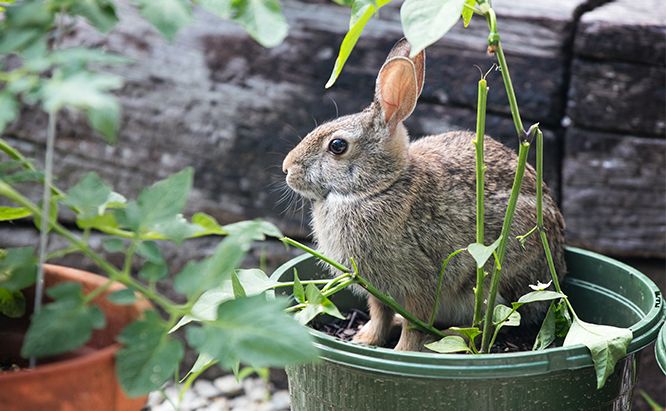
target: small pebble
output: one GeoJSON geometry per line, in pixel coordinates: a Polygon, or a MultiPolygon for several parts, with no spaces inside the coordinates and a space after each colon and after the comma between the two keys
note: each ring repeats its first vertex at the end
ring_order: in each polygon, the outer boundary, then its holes
{"type": "Polygon", "coordinates": [[[229,411],[229,401],[225,398],[217,398],[205,407],[200,410],[202,411],[229,411]]]}
{"type": "Polygon", "coordinates": [[[199,379],[194,383],[193,390],[198,394],[203,397],[210,398],[215,397],[220,395],[220,390],[211,382],[209,380],[199,379]]]}
{"type": "Polygon", "coordinates": [[[180,411],[196,410],[197,408],[205,406],[207,404],[207,400],[204,398],[195,394],[195,392],[191,390],[185,391],[185,393],[179,405],[180,411]]]}
{"type": "Polygon", "coordinates": [[[241,394],[243,391],[243,387],[236,379],[233,375],[229,375],[221,377],[214,380],[214,384],[221,394],[228,397],[232,397],[241,394]]]}
{"type": "Polygon", "coordinates": [[[164,398],[161,392],[157,391],[154,391],[149,394],[147,404],[145,404],[149,407],[155,406],[161,403],[164,399],[164,398]]]}
{"type": "MultiPolygon", "coordinates": [[[[218,378],[212,382],[202,379],[195,382],[191,389],[184,394],[177,411],[290,411],[290,398],[287,390],[276,390],[273,385],[259,378],[248,378],[240,383],[236,381],[234,376],[230,375],[218,378]]],[[[158,391],[150,393],[147,405],[143,411],[175,411],[170,402],[158,391]]],[[[171,385],[165,388],[164,392],[174,403],[178,404],[179,387],[171,385]]]]}
{"type": "Polygon", "coordinates": [[[286,411],[290,410],[290,399],[289,392],[286,390],[276,391],[272,396],[271,401],[274,410],[279,411],[286,411]]]}

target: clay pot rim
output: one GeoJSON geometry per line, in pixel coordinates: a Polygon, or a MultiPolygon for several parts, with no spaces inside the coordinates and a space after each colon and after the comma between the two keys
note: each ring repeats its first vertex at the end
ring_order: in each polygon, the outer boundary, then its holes
{"type": "Polygon", "coordinates": [[[121,345],[118,342],[104,348],[72,358],[66,359],[43,365],[38,365],[33,369],[24,368],[18,371],[11,371],[0,373],[0,383],[9,379],[33,378],[36,376],[64,372],[70,369],[75,369],[88,366],[89,363],[93,363],[102,362],[114,356],[116,352],[120,349],[121,345]]]}
{"type": "MultiPolygon", "coordinates": [[[[88,366],[91,363],[98,363],[106,361],[113,358],[116,352],[121,348],[121,344],[116,342],[108,346],[99,349],[91,347],[94,351],[71,358],[65,359],[42,365],[38,365],[33,369],[24,368],[18,371],[0,373],[0,383],[7,380],[12,379],[32,378],[42,375],[64,372],[70,369],[75,369],[88,366]]],[[[109,278],[96,274],[71,267],[51,264],[44,264],[45,272],[57,275],[69,281],[92,284],[96,287],[106,282],[109,278]]],[[[144,300],[139,300],[133,304],[143,310],[150,308],[150,304],[144,300]]],[[[104,295],[117,290],[127,288],[121,284],[115,282],[104,295]]]]}

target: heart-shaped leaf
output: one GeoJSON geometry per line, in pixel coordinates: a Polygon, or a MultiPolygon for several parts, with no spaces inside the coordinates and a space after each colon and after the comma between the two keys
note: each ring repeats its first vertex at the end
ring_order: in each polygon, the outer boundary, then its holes
{"type": "Polygon", "coordinates": [[[563,346],[570,346],[580,344],[585,345],[590,351],[594,365],[597,381],[597,388],[603,387],[608,377],[612,374],[616,363],[626,355],[627,348],[632,340],[633,336],[630,329],[587,323],[575,317],[572,325],[564,341],[563,346]]]}
{"type": "Polygon", "coordinates": [[[462,337],[458,336],[447,336],[433,343],[426,344],[425,347],[433,351],[440,353],[472,352],[462,337]]]}
{"type": "Polygon", "coordinates": [[[482,268],[486,264],[487,260],[491,257],[493,253],[499,245],[501,239],[498,239],[494,242],[488,246],[478,243],[470,244],[467,248],[467,250],[477,263],[477,268],[482,268]]]}

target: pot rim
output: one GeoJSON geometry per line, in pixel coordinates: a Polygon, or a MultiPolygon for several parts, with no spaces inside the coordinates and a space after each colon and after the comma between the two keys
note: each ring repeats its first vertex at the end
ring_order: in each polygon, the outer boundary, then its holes
{"type": "Polygon", "coordinates": [[[666,375],[666,323],[661,328],[654,347],[656,360],[662,372],[666,375]]]}
{"type": "MultiPolygon", "coordinates": [[[[567,347],[556,347],[537,352],[531,351],[469,355],[408,352],[397,352],[391,349],[366,346],[354,343],[342,341],[316,330],[309,329],[322,359],[356,368],[385,373],[426,378],[478,378],[497,377],[500,368],[503,376],[518,376],[535,375],[562,370],[590,367],[594,364],[588,350],[583,344],[567,347]]],[[[591,251],[573,247],[567,247],[565,252],[598,260],[618,267],[650,289],[653,300],[652,307],[646,314],[627,298],[613,292],[609,297],[622,301],[636,310],[644,317],[630,327],[634,337],[627,351],[628,355],[641,350],[654,341],[664,321],[665,313],[661,293],[654,283],[645,275],[632,267],[613,259],[591,251]]],[[[314,257],[305,253],[281,265],[270,278],[277,280],[295,265],[314,257]]],[[[586,286],[587,282],[578,280],[578,285],[586,286]]]]}
{"type": "MultiPolygon", "coordinates": [[[[105,362],[114,358],[115,354],[121,347],[121,343],[115,342],[105,347],[101,348],[90,347],[91,352],[41,365],[38,364],[34,369],[24,368],[17,371],[7,372],[0,373],[0,384],[4,381],[12,379],[24,379],[33,378],[56,373],[62,373],[92,364],[97,364],[105,362]]],[[[108,278],[94,273],[67,266],[51,264],[44,264],[45,272],[56,274],[64,278],[68,281],[82,282],[84,276],[86,282],[99,286],[106,282],[108,278]]],[[[149,308],[150,304],[146,300],[139,299],[133,304],[138,310],[143,311],[149,308]]],[[[111,292],[126,288],[122,285],[118,283],[114,283],[101,297],[103,297],[111,292]]]]}

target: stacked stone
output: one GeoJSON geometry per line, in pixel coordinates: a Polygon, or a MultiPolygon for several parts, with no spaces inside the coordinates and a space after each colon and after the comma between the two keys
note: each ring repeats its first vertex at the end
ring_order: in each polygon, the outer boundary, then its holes
{"type": "Polygon", "coordinates": [[[617,0],[583,15],[576,34],[567,112],[571,124],[566,133],[563,169],[562,207],[568,225],[568,242],[611,254],[631,256],[664,257],[666,252],[666,9],[661,0],[617,0]]]}

